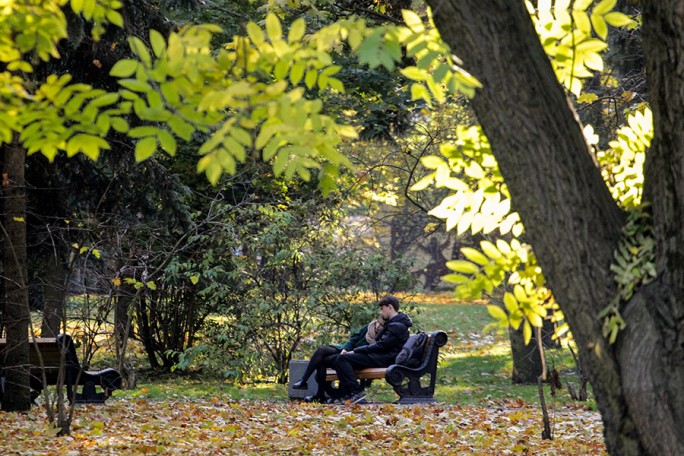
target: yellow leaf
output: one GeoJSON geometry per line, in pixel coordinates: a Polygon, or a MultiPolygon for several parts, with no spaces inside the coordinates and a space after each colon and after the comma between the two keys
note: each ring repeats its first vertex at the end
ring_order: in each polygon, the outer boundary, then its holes
{"type": "Polygon", "coordinates": [[[595,14],[591,14],[591,20],[592,24],[597,35],[603,40],[607,39],[608,30],[606,22],[603,17],[595,14]]]}
{"type": "Polygon", "coordinates": [[[507,291],[504,295],[504,304],[509,313],[512,313],[518,309],[519,307],[518,303],[514,295],[507,291]]]}
{"type": "Polygon", "coordinates": [[[281,26],[280,21],[276,15],[272,13],[268,13],[266,20],[266,29],[267,35],[271,42],[279,41],[282,37],[282,30],[281,26]]]}
{"type": "Polygon", "coordinates": [[[514,295],[518,302],[528,302],[528,298],[523,287],[520,285],[515,285],[514,288],[514,295]]]}
{"type": "Polygon", "coordinates": [[[487,309],[490,315],[497,320],[502,321],[508,321],[508,317],[505,311],[500,307],[496,305],[487,305],[487,309]]]}
{"type": "Polygon", "coordinates": [[[479,272],[479,267],[473,263],[469,261],[463,260],[451,260],[446,263],[446,266],[451,270],[462,273],[467,274],[474,274],[479,272]]]}
{"type": "Polygon", "coordinates": [[[13,220],[17,222],[23,222],[21,223],[25,222],[25,221],[24,217],[13,217],[13,220]]]}
{"type": "Polygon", "coordinates": [[[410,10],[406,9],[402,11],[402,15],[405,23],[414,33],[422,33],[425,29],[423,22],[417,14],[410,10]]]}
{"type": "Polygon", "coordinates": [[[613,12],[607,13],[604,17],[605,21],[609,24],[614,27],[625,27],[633,24],[634,22],[630,17],[620,12],[614,11],[613,12]]]}
{"type": "Polygon", "coordinates": [[[617,3],[617,0],[603,0],[597,4],[592,10],[592,14],[599,15],[604,15],[613,9],[617,3]]]}
{"type": "Polygon", "coordinates": [[[528,321],[525,321],[523,325],[523,333],[525,345],[530,343],[532,336],[532,328],[529,323],[528,321]]]}
{"type": "Polygon", "coordinates": [[[300,41],[304,35],[306,30],[306,23],[303,18],[299,18],[293,22],[288,33],[288,42],[291,44],[297,41],[300,41]]]}

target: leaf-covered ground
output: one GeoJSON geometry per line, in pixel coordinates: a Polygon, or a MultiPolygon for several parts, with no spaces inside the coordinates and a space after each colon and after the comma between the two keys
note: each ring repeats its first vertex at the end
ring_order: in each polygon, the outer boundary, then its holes
{"type": "Polygon", "coordinates": [[[122,399],[112,399],[105,405],[78,406],[71,435],[56,438],[45,420],[45,412],[38,407],[26,414],[0,413],[0,454],[7,455],[153,454],[158,455],[267,455],[275,454],[309,455],[366,455],[391,454],[414,455],[459,455],[466,454],[489,455],[606,455],[599,414],[582,407],[567,407],[552,412],[554,440],[541,440],[542,421],[540,409],[513,402],[492,403],[487,407],[470,407],[440,404],[404,406],[385,404],[347,405],[320,405],[289,402],[245,401],[230,402],[219,399],[204,401],[158,401],[122,399]]]}

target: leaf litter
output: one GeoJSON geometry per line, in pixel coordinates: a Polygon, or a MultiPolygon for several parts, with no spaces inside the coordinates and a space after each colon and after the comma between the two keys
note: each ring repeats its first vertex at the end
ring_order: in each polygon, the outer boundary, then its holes
{"type": "Polygon", "coordinates": [[[45,422],[45,412],[37,406],[28,413],[0,413],[1,453],[5,455],[80,455],[84,454],[169,455],[325,455],[338,454],[361,455],[393,454],[412,455],[606,455],[602,424],[598,413],[578,404],[565,405],[552,412],[553,440],[541,440],[542,422],[541,411],[520,401],[501,401],[488,403],[486,407],[461,406],[440,404],[420,405],[367,404],[361,405],[324,405],[293,402],[229,401],[215,398],[202,401],[180,401],[133,399],[112,399],[105,405],[78,406],[70,436],[56,437],[45,422]]]}

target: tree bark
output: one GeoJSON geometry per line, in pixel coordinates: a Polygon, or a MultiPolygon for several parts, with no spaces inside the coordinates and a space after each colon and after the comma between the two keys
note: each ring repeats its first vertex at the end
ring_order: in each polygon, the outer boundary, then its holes
{"type": "Polygon", "coordinates": [[[44,292],[44,299],[43,318],[41,330],[42,337],[56,337],[61,331],[61,326],[65,319],[66,271],[59,257],[56,255],[50,255],[47,259],[48,263],[46,268],[44,284],[43,288],[44,292]]]}
{"type": "Polygon", "coordinates": [[[4,164],[3,175],[7,176],[3,183],[2,193],[4,198],[3,230],[4,244],[3,256],[5,291],[5,318],[7,338],[6,352],[0,354],[5,370],[5,389],[2,404],[2,411],[22,411],[29,410],[31,405],[29,382],[29,349],[28,338],[29,320],[26,242],[26,214],[25,161],[26,151],[15,141],[11,144],[6,145],[4,149],[4,164]]]}
{"type": "Polygon", "coordinates": [[[646,197],[652,203],[658,249],[658,281],[642,289],[622,311],[628,326],[613,347],[603,338],[598,314],[616,292],[610,265],[624,217],[605,186],[571,104],[555,76],[522,0],[430,0],[435,22],[443,38],[463,61],[464,65],[484,86],[471,101],[508,185],[515,210],[519,212],[546,277],[570,324],[603,418],[607,448],[613,454],[684,454],[683,353],[684,315],[681,296],[684,285],[684,230],[684,187],[682,153],[684,142],[684,113],[683,0],[662,0],[646,3],[644,15],[644,43],[656,129],[653,144],[647,158],[646,197]]]}

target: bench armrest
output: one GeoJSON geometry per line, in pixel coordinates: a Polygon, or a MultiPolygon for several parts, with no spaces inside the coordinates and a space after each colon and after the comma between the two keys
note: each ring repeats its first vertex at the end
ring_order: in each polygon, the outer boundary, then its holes
{"type": "MultiPolygon", "coordinates": [[[[424,394],[433,394],[438,361],[439,349],[447,343],[448,337],[444,331],[437,331],[430,334],[425,351],[425,355],[420,365],[414,368],[398,364],[394,364],[388,367],[385,373],[385,378],[388,383],[393,386],[398,393],[404,388],[402,385],[405,379],[409,379],[409,383],[419,383],[420,377],[426,374],[431,374],[430,385],[424,394]]],[[[412,389],[418,388],[414,385],[412,389]]]]}

